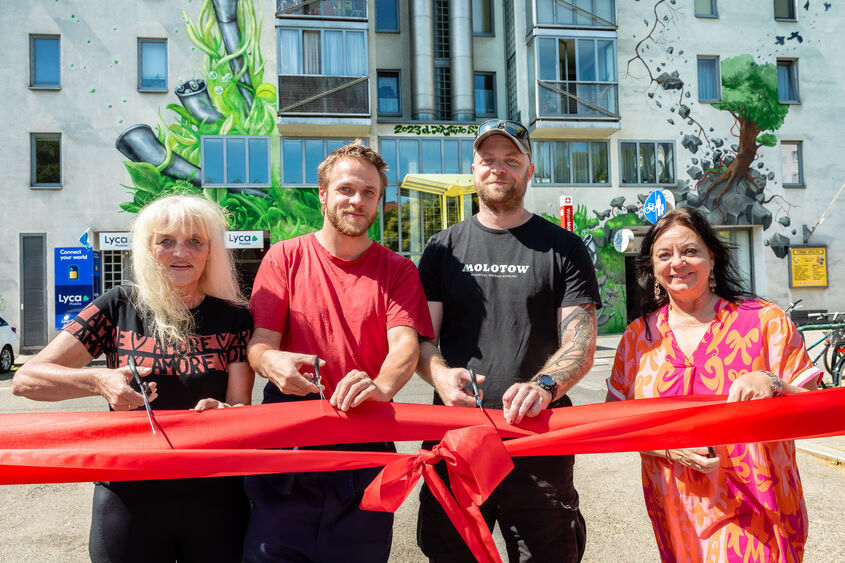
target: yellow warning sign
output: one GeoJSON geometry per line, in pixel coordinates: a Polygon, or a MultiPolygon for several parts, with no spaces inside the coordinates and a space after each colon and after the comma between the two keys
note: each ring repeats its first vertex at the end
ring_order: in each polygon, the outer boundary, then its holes
{"type": "Polygon", "coordinates": [[[826,247],[791,247],[789,257],[790,287],[828,287],[828,278],[826,252],[826,247]]]}

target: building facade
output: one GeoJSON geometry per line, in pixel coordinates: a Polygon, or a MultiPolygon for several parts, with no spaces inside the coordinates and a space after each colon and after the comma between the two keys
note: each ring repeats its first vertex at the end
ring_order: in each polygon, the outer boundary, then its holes
{"type": "Polygon", "coordinates": [[[233,215],[229,243],[236,251],[246,290],[268,244],[315,230],[322,224],[316,193],[316,165],[332,149],[357,137],[377,148],[391,165],[382,214],[370,234],[392,249],[416,260],[428,237],[478,208],[464,175],[471,171],[472,141],[478,124],[489,119],[515,119],[530,127],[537,169],[526,199],[530,210],[559,222],[562,196],[573,198],[573,228],[592,252],[606,307],[600,313],[600,331],[622,331],[637,292],[628,255],[613,248],[621,232],[644,230],[644,204],[651,191],[662,190],[677,204],[699,207],[732,245],[749,289],[782,305],[801,298],[808,309],[843,310],[845,302],[832,282],[845,267],[836,233],[843,203],[834,203],[824,223],[814,228],[845,180],[845,162],[835,154],[837,108],[845,77],[835,60],[843,41],[835,31],[845,16],[834,4],[780,0],[753,4],[710,0],[659,0],[628,2],[609,0],[344,0],[322,1],[217,0],[122,4],[39,1],[14,4],[0,19],[9,46],[5,59],[8,78],[0,85],[6,129],[0,157],[5,173],[7,215],[0,287],[5,317],[18,326],[22,349],[35,350],[47,343],[63,319],[57,280],[65,275],[54,248],[82,247],[80,236],[100,252],[100,291],[129,278],[127,228],[139,207],[168,192],[200,193],[224,205],[233,215]]]}

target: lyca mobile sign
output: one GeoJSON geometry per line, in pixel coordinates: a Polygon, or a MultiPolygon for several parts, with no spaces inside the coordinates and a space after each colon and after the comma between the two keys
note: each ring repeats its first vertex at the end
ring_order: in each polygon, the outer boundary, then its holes
{"type": "Polygon", "coordinates": [[[254,231],[226,231],[226,247],[232,249],[260,249],[264,248],[264,232],[260,230],[254,231]]]}
{"type": "Polygon", "coordinates": [[[99,250],[116,251],[127,251],[131,249],[131,238],[129,232],[99,232],[99,250]]]}

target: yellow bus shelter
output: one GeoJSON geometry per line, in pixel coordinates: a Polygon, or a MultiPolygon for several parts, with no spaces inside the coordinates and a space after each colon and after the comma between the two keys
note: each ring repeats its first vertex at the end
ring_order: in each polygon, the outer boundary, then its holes
{"type": "Polygon", "coordinates": [[[414,192],[418,192],[431,195],[423,200],[432,203],[436,201],[439,205],[426,205],[431,208],[422,210],[422,216],[430,215],[432,211],[440,213],[440,230],[444,229],[453,224],[464,220],[467,214],[471,215],[473,210],[472,201],[475,191],[471,174],[406,174],[400,188],[414,192]],[[438,200],[432,201],[432,196],[436,196],[438,200]]]}

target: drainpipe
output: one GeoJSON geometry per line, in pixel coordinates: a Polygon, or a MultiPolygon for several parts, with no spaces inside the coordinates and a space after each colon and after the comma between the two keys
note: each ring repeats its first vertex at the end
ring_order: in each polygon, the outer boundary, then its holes
{"type": "Polygon", "coordinates": [[[411,0],[411,47],[413,64],[411,89],[412,95],[412,120],[429,121],[436,119],[434,64],[434,23],[433,4],[431,0],[411,0]]]}
{"type": "Polygon", "coordinates": [[[468,122],[475,121],[474,94],[474,81],[471,8],[471,0],[454,0],[449,3],[450,48],[452,121],[468,122]]]}

